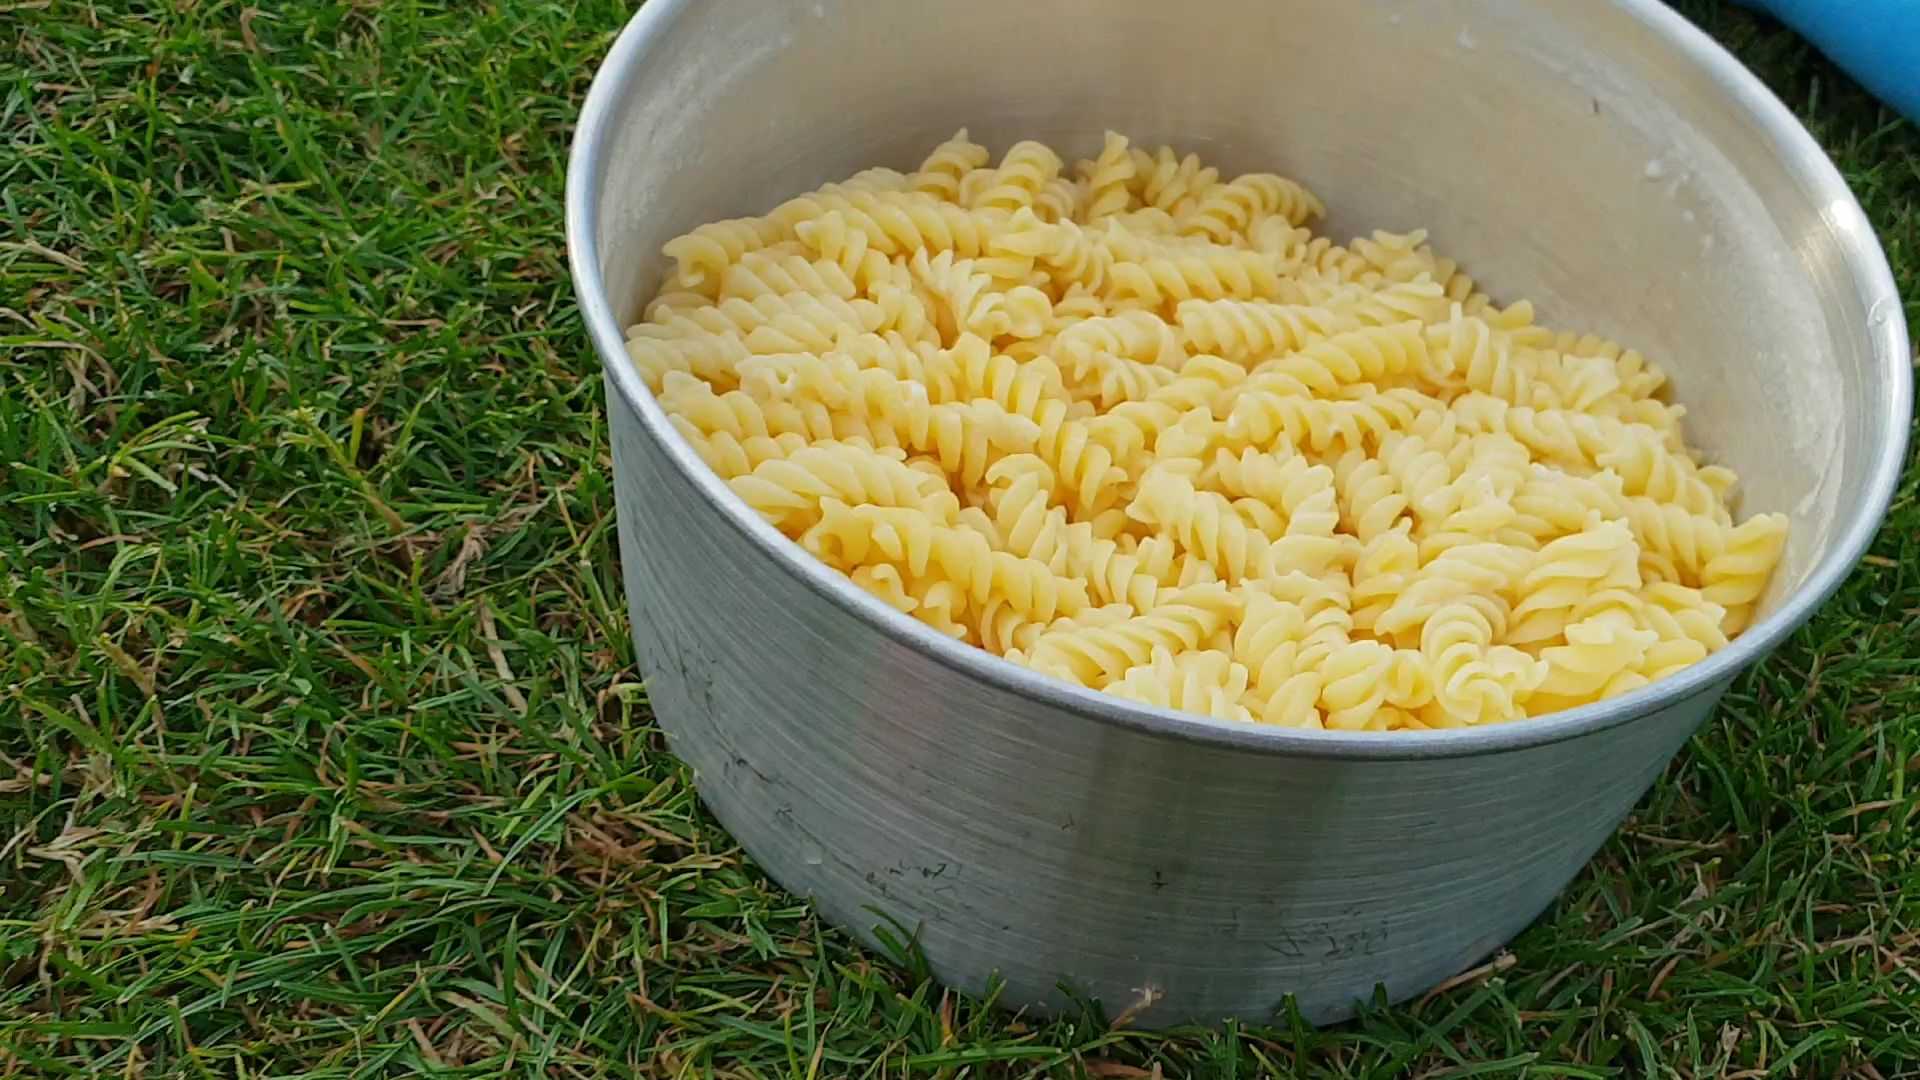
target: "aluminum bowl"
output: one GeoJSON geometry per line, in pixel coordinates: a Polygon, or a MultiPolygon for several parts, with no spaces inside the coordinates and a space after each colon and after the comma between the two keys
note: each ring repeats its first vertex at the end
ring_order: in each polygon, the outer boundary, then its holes
{"type": "Polygon", "coordinates": [[[968,991],[1002,978],[1001,1003],[1045,1009],[1088,995],[1147,1024],[1268,1017],[1289,993],[1310,1021],[1342,1019],[1380,984],[1392,1000],[1422,992],[1483,958],[1540,913],[1608,836],[1737,676],[1806,620],[1856,564],[1887,507],[1903,457],[1912,394],[1907,335],[1883,252],[1839,174],[1785,108],[1730,56],[1655,0],[1415,3],[1374,0],[974,0],[970,3],[649,1],[613,46],[584,105],[567,184],[567,223],[575,287],[608,383],[622,557],[636,643],[654,710],[712,812],[769,874],[865,941],[888,919],[912,929],[938,977],[968,991]],[[1273,730],[1178,715],[1064,685],[947,639],[869,597],[765,525],[699,462],[627,363],[622,334],[662,276],[661,243],[703,221],[748,213],[871,164],[905,168],[960,125],[997,150],[1024,136],[1090,155],[1105,127],[1196,151],[1223,170],[1274,169],[1306,181],[1334,208],[1329,233],[1425,227],[1499,298],[1532,297],[1546,322],[1628,340],[1669,368],[1695,443],[1746,481],[1742,512],[1785,511],[1794,528],[1763,618],[1725,651],[1650,688],[1555,716],[1473,731],[1372,735],[1273,730]]]}

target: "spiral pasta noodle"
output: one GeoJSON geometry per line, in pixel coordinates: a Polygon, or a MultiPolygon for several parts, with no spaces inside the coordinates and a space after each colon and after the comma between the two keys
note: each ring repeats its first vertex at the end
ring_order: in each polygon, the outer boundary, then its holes
{"type": "Polygon", "coordinates": [[[713,221],[667,243],[662,284],[628,334],[628,355],[678,434],[745,507],[886,607],[1035,671],[1139,703],[1228,723],[1346,731],[1441,730],[1515,721],[1633,691],[1706,659],[1754,621],[1789,538],[1782,514],[1734,515],[1735,475],[1695,457],[1662,368],[1612,339],[1540,326],[1530,302],[1499,306],[1422,232],[1374,232],[1342,245],[1311,231],[1325,207],[1305,186],[1272,172],[1230,176],[1170,147],[1141,148],[1113,131],[1077,163],[1034,140],[1015,143],[997,160],[962,129],[907,173],[878,167],[785,201],[762,216],[713,221]]]}
{"type": "Polygon", "coordinates": [[[1245,703],[1248,691],[1248,673],[1244,667],[1234,662],[1227,653],[1215,650],[1191,650],[1175,655],[1165,647],[1155,647],[1149,663],[1131,668],[1118,680],[1106,688],[1109,694],[1152,705],[1185,711],[1222,720],[1252,722],[1253,716],[1245,703]]]}
{"type": "Polygon", "coordinates": [[[950,139],[935,147],[909,181],[910,189],[950,202],[957,202],[962,184],[971,173],[987,164],[991,157],[987,148],[971,141],[964,127],[950,139]]]}

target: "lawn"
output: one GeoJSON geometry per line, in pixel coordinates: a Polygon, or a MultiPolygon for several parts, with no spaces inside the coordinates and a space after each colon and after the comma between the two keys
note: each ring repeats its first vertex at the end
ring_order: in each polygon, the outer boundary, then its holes
{"type": "MultiPolygon", "coordinates": [[[[1317,1032],[1279,1016],[1271,1027],[1142,1033],[1089,1014],[1044,1023],[944,993],[908,956],[865,953],[763,878],[704,813],[651,721],[621,598],[602,387],[564,272],[561,192],[569,128],[593,68],[629,12],[624,1],[493,0],[489,4],[33,0],[0,4],[0,844],[0,1076],[551,1076],[1144,1075],[1920,1076],[1920,801],[1920,512],[1911,475],[1868,561],[1810,627],[1735,690],[1585,875],[1491,967],[1428,999],[1317,1032]]],[[[1881,109],[1798,40],[1741,11],[1696,4],[1689,11],[1756,69],[1818,134],[1866,204],[1920,324],[1920,134],[1881,109]]]]}

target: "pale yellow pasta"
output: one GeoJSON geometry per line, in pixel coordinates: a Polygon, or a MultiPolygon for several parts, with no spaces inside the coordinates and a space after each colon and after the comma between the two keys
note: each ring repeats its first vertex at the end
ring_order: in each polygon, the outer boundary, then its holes
{"type": "Polygon", "coordinates": [[[1522,526],[1509,498],[1496,488],[1489,476],[1464,476],[1454,484],[1456,500],[1452,510],[1443,517],[1420,522],[1417,549],[1420,561],[1431,562],[1452,548],[1491,540],[1508,546],[1533,551],[1539,546],[1533,535],[1522,526]]]}
{"type": "Polygon", "coordinates": [[[1334,465],[1342,527],[1364,543],[1392,530],[1403,521],[1408,502],[1394,477],[1387,473],[1383,464],[1364,449],[1356,447],[1340,457],[1334,465]]]}
{"type": "Polygon", "coordinates": [[[1436,446],[1441,445],[1420,436],[1392,433],[1380,443],[1380,459],[1387,472],[1396,481],[1414,517],[1417,526],[1444,518],[1457,506],[1459,493],[1452,485],[1453,473],[1444,454],[1436,446]]]}
{"type": "Polygon", "coordinates": [[[1583,531],[1554,540],[1539,551],[1533,567],[1519,583],[1519,597],[1504,639],[1524,646],[1561,637],[1573,610],[1587,597],[1602,590],[1639,588],[1641,582],[1638,571],[1638,548],[1632,533],[1621,521],[1595,522],[1583,531]]]}
{"type": "Polygon", "coordinates": [[[1788,539],[1783,515],[1734,516],[1735,475],[1694,456],[1660,366],[1608,338],[1544,327],[1526,300],[1500,307],[1419,231],[1371,233],[1340,245],[1310,229],[1325,208],[1308,189],[1273,172],[1224,177],[1190,153],[1137,147],[1115,132],[1073,165],[1041,142],[1014,143],[997,162],[962,129],[907,173],[879,167],[788,200],[765,214],[706,224],[668,243],[662,285],[628,333],[628,354],[679,435],[750,511],[884,604],[960,642],[1115,697],[1229,723],[1340,731],[1432,731],[1514,721],[1633,691],[1703,661],[1753,621],[1788,539]]]}
{"type": "Polygon", "coordinates": [[[1260,572],[1263,554],[1272,546],[1274,540],[1246,522],[1225,496],[1195,488],[1191,478],[1172,468],[1156,467],[1140,480],[1138,493],[1127,509],[1130,517],[1173,538],[1182,548],[1203,560],[1227,583],[1239,582],[1260,572]]]}
{"type": "Polygon", "coordinates": [[[960,503],[943,481],[904,464],[904,454],[850,443],[814,443],[782,459],[764,461],[747,474],[733,478],[729,486],[773,525],[802,530],[820,519],[822,499],[831,498],[857,504],[918,508],[939,523],[956,519],[960,503]]]}
{"type": "Polygon", "coordinates": [[[691,374],[711,386],[726,390],[738,386],[737,365],[752,355],[745,343],[737,335],[701,333],[684,337],[671,338],[632,336],[627,343],[627,353],[654,393],[660,394],[668,372],[691,374]]]}
{"type": "Polygon", "coordinates": [[[799,241],[845,263],[849,252],[866,250],[848,238],[856,235],[870,248],[888,256],[910,251],[952,251],[963,258],[984,254],[995,231],[1003,226],[1003,217],[976,213],[918,192],[885,192],[827,196],[799,200],[781,208],[799,241]]]}
{"type": "Polygon", "coordinates": [[[890,563],[856,566],[848,573],[854,583],[897,610],[913,615],[944,633],[961,640],[972,640],[972,629],[960,619],[969,613],[964,592],[955,583],[937,578],[912,578],[890,563]]]}
{"type": "Polygon", "coordinates": [[[1553,645],[1540,651],[1547,670],[1536,691],[1543,696],[1564,701],[1576,701],[1602,695],[1608,685],[1624,678],[1631,682],[1648,651],[1658,640],[1657,632],[1641,628],[1628,612],[1613,607],[1567,625],[1562,636],[1565,644],[1553,645]]]}
{"type": "Polygon", "coordinates": [[[1279,352],[1297,349],[1306,344],[1358,326],[1358,321],[1329,307],[1227,299],[1182,301],[1177,307],[1177,319],[1191,349],[1249,363],[1279,352]]]}
{"type": "Polygon", "coordinates": [[[1189,299],[1219,299],[1250,296],[1269,299],[1281,294],[1280,272],[1272,259],[1260,253],[1222,247],[1187,250],[1174,249],[1170,254],[1152,254],[1137,261],[1117,261],[1107,269],[1108,293],[1116,302],[1136,302],[1165,310],[1189,299]]]}
{"type": "MultiPolygon", "coordinates": [[[[1209,585],[1185,589],[1146,613],[1091,625],[1070,624],[1043,632],[1024,656],[1010,657],[1042,671],[1099,689],[1121,678],[1130,669],[1149,660],[1155,646],[1175,651],[1190,651],[1228,625],[1232,607],[1204,595],[1209,585]]],[[[1215,585],[1210,587],[1224,594],[1224,587],[1215,585]]]]}
{"type": "Polygon", "coordinates": [[[1004,598],[1023,615],[1044,620],[1056,614],[1072,614],[1088,605],[1085,582],[1056,576],[1045,564],[993,548],[988,536],[963,526],[946,526],[921,508],[872,505],[849,506],[829,497],[820,501],[819,521],[803,533],[803,544],[828,560],[849,567],[875,562],[892,562],[919,578],[936,569],[941,577],[960,585],[973,603],[982,604],[995,597],[1004,598]]]}
{"type": "Polygon", "coordinates": [[[989,241],[989,252],[997,272],[1009,277],[1037,272],[1058,288],[1066,290],[1055,310],[1081,318],[1105,313],[1108,303],[1102,295],[1113,258],[1108,248],[1075,225],[1045,222],[1029,209],[1018,209],[989,241]]]}
{"type": "Polygon", "coordinates": [[[1372,622],[1375,636],[1411,645],[1417,642],[1422,627],[1441,606],[1454,602],[1471,605],[1485,614],[1503,637],[1513,599],[1529,567],[1535,564],[1534,553],[1494,542],[1453,547],[1407,576],[1404,587],[1372,622]]]}
{"type": "Polygon", "coordinates": [[[869,299],[842,300],[836,297],[794,293],[761,296],[751,300],[731,298],[710,306],[673,309],[662,314],[660,320],[629,328],[630,340],[653,338],[670,339],[707,335],[732,336],[742,341],[750,352],[760,353],[829,348],[842,337],[881,329],[887,316],[881,305],[869,299]]]}
{"type": "Polygon", "coordinates": [[[970,202],[974,208],[1011,212],[1018,209],[1033,207],[1041,194],[1059,174],[1065,163],[1050,148],[1035,141],[1022,141],[1011,147],[996,170],[988,174],[977,197],[970,202]]]}
{"type": "Polygon", "coordinates": [[[1514,719],[1524,714],[1524,696],[1536,689],[1547,673],[1545,664],[1511,646],[1493,644],[1493,627],[1481,611],[1468,604],[1451,604],[1442,607],[1424,624],[1418,656],[1424,661],[1432,683],[1432,702],[1448,724],[1461,726],[1514,719]]]}
{"type": "Polygon", "coordinates": [[[1310,343],[1297,351],[1279,354],[1253,368],[1254,377],[1269,373],[1288,376],[1301,382],[1317,394],[1339,397],[1343,388],[1364,384],[1378,385],[1420,369],[1425,364],[1427,351],[1417,323],[1409,322],[1389,326],[1367,327],[1341,333],[1310,343]]]}
{"type": "Polygon", "coordinates": [[[1338,398],[1318,398],[1296,378],[1273,371],[1252,376],[1245,384],[1226,388],[1232,403],[1226,409],[1225,435],[1230,445],[1255,446],[1283,443],[1328,456],[1369,447],[1376,451],[1386,446],[1394,435],[1419,432],[1422,414],[1443,411],[1433,408],[1437,404],[1415,390],[1401,388],[1380,392],[1370,383],[1358,383],[1340,388],[1338,398]]]}
{"type": "Polygon", "coordinates": [[[1249,591],[1242,617],[1234,632],[1232,652],[1234,659],[1249,669],[1255,690],[1269,695],[1279,691],[1286,683],[1310,668],[1301,662],[1300,653],[1307,634],[1307,612],[1297,601],[1285,600],[1265,591],[1249,591]]]}
{"type": "Polygon", "coordinates": [[[1090,188],[1084,216],[1090,222],[1125,211],[1130,204],[1129,186],[1136,174],[1136,166],[1129,152],[1129,141],[1122,135],[1108,130],[1101,153],[1094,159],[1080,162],[1078,169],[1090,188]]]}
{"type": "Polygon", "coordinates": [[[720,295],[722,300],[734,297],[750,300],[766,295],[793,293],[810,293],[817,296],[829,295],[846,301],[861,295],[861,288],[840,264],[825,260],[813,260],[800,253],[757,251],[744,254],[741,259],[723,272],[720,295]]]}
{"type": "Polygon", "coordinates": [[[1385,730],[1385,720],[1380,714],[1392,687],[1391,674],[1396,661],[1395,650],[1379,641],[1361,640],[1349,642],[1332,650],[1318,668],[1322,678],[1321,704],[1326,728],[1340,730],[1385,730]]]}
{"type": "Polygon", "coordinates": [[[1038,456],[1018,455],[999,460],[986,476],[993,489],[989,498],[996,528],[1010,552],[1044,562],[1058,575],[1086,580],[1096,599],[1103,603],[1123,602],[1142,612],[1154,606],[1162,584],[1172,578],[1177,549],[1173,543],[1156,537],[1137,543],[1129,550],[1110,538],[1101,537],[1092,522],[1068,522],[1066,508],[1052,504],[1048,497],[1053,485],[1052,471],[1038,456]]]}
{"type": "Polygon", "coordinates": [[[1199,196],[1209,191],[1218,181],[1218,170],[1202,165],[1196,154],[1189,154],[1182,158],[1170,147],[1163,146],[1153,153],[1138,149],[1131,151],[1135,175],[1129,186],[1142,205],[1176,216],[1194,206],[1199,196]]]}
{"type": "Polygon", "coordinates": [[[1105,692],[1123,698],[1225,720],[1250,722],[1254,718],[1245,703],[1249,680],[1246,668],[1234,662],[1227,653],[1208,649],[1184,651],[1177,656],[1164,646],[1155,648],[1149,663],[1131,668],[1119,680],[1105,687],[1105,692]]]}
{"type": "Polygon", "coordinates": [[[786,238],[785,232],[778,224],[763,218],[741,218],[709,223],[665,244],[663,253],[677,262],[676,281],[688,288],[710,287],[701,290],[716,296],[720,279],[726,268],[747,252],[763,248],[786,238]]]}
{"type": "Polygon", "coordinates": [[[971,141],[963,127],[950,139],[934,148],[910,180],[912,190],[937,197],[949,202],[957,202],[961,183],[970,173],[985,166],[991,158],[988,149],[971,141]]]}
{"type": "Polygon", "coordinates": [[[1217,243],[1231,243],[1241,239],[1264,218],[1277,217],[1295,227],[1324,214],[1324,207],[1312,193],[1294,181],[1269,173],[1254,173],[1241,176],[1229,182],[1202,189],[1190,213],[1180,220],[1182,233],[1202,235],[1217,243]]]}
{"type": "Polygon", "coordinates": [[[1350,574],[1350,597],[1355,627],[1366,634],[1374,634],[1378,618],[1395,604],[1421,567],[1417,545],[1409,537],[1410,522],[1375,535],[1364,544],[1350,574]]]}
{"type": "Polygon", "coordinates": [[[1725,549],[1706,564],[1701,573],[1702,594],[1706,600],[1720,605],[1727,612],[1723,623],[1728,633],[1736,633],[1745,627],[1783,550],[1787,534],[1787,519],[1781,514],[1766,514],[1753,517],[1732,529],[1726,540],[1725,549]]]}

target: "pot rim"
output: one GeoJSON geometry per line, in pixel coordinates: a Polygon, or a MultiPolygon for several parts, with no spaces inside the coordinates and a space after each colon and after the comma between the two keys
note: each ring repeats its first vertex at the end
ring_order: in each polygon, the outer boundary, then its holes
{"type": "Polygon", "coordinates": [[[644,58],[693,0],[650,0],[630,19],[595,74],[580,115],[568,163],[565,196],[566,236],[571,274],[582,314],[609,385],[640,418],[647,434],[733,527],[767,555],[773,567],[795,576],[822,598],[875,625],[889,638],[972,679],[1130,731],[1232,749],[1300,758],[1379,760],[1437,759],[1505,753],[1591,735],[1713,691],[1782,642],[1836,592],[1869,547],[1890,505],[1903,467],[1911,420],[1913,386],[1907,330],[1889,264],[1864,211],[1830,159],[1788,108],[1732,55],[1660,0],[1614,0],[1617,6],[1708,79],[1749,118],[1827,218],[1868,312],[1890,304],[1892,317],[1865,327],[1887,379],[1886,419],[1895,436],[1881,447],[1853,515],[1801,586],[1772,611],[1706,660],[1629,693],[1565,711],[1503,724],[1438,731],[1380,733],[1292,729],[1220,720],[1139,704],[1040,674],[982,649],[954,640],[878,600],[812,556],[755,514],[704,462],[668,421],[626,353],[624,332],[613,312],[600,267],[598,190],[603,182],[614,119],[644,58]]]}

